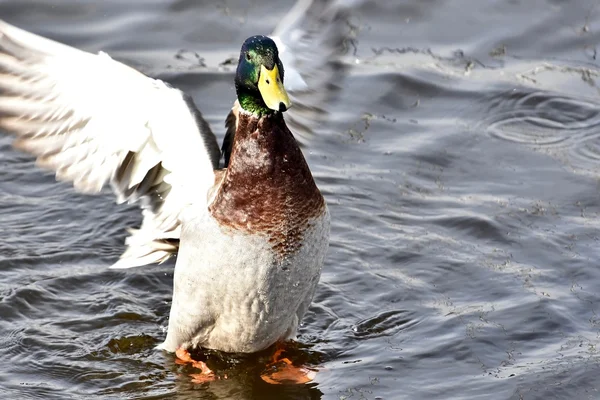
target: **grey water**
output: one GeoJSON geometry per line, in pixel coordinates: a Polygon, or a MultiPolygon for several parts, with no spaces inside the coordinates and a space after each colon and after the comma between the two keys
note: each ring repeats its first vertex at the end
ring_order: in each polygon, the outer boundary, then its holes
{"type": "MultiPolygon", "coordinates": [[[[172,290],[173,263],[121,271],[107,269],[122,254],[126,228],[141,222],[136,206],[117,206],[109,190],[99,196],[84,196],[35,166],[31,157],[12,149],[10,137],[0,134],[0,399],[81,399],[85,398],[200,399],[597,399],[600,385],[600,106],[598,46],[600,39],[600,3],[589,0],[441,0],[371,1],[357,5],[348,26],[353,36],[344,59],[348,71],[330,117],[303,146],[304,154],[328,203],[332,218],[331,246],[316,297],[302,325],[292,360],[320,368],[315,381],[306,385],[269,385],[259,378],[269,353],[244,356],[206,352],[207,364],[229,378],[206,384],[192,383],[190,367],[175,364],[173,356],[153,349],[164,339],[172,290]]],[[[237,56],[241,42],[250,35],[271,32],[294,1],[238,0],[217,1],[153,0],[128,2],[113,0],[0,0],[0,17],[17,26],[91,52],[101,50],[151,76],[161,78],[191,94],[221,140],[224,118],[234,98],[233,67],[224,61],[237,56]]]]}

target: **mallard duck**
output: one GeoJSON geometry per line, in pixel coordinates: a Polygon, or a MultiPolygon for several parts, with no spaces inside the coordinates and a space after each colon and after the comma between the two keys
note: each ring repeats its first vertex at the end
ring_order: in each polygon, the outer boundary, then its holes
{"type": "MultiPolygon", "coordinates": [[[[36,156],[38,165],[54,170],[58,180],[70,181],[79,192],[97,193],[109,183],[120,202],[141,201],[144,223],[126,239],[127,249],[113,268],[126,268],[162,262],[177,252],[172,303],[166,340],[158,347],[189,361],[189,350],[199,347],[230,352],[257,352],[285,339],[293,338],[317,287],[328,245],[330,217],[326,205],[294,136],[289,130],[283,115],[293,105],[284,86],[286,75],[280,51],[286,44],[265,36],[252,36],[242,44],[235,80],[237,99],[226,120],[227,131],[221,154],[215,137],[190,96],[162,81],[150,78],[102,53],[92,55],[0,22],[0,128],[17,136],[13,146],[36,156]],[[218,168],[222,156],[225,169],[218,168]]],[[[302,91],[308,88],[299,71],[290,71],[295,85],[302,91]]],[[[211,373],[205,365],[195,362],[207,375],[211,373]]],[[[332,20],[321,21],[323,27],[332,20]]]]}

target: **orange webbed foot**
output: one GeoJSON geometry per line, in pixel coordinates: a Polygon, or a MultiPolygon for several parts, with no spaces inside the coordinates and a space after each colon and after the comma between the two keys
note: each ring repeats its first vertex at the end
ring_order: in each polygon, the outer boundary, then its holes
{"type": "Polygon", "coordinates": [[[175,353],[177,357],[175,362],[178,364],[191,364],[193,367],[201,370],[201,373],[197,374],[190,374],[191,379],[192,377],[192,382],[197,383],[201,383],[210,382],[219,379],[209,367],[204,362],[195,360],[193,359],[188,351],[182,348],[178,348],[175,353]]]}
{"type": "Polygon", "coordinates": [[[299,384],[304,384],[313,380],[316,375],[316,371],[306,367],[297,367],[287,358],[281,358],[282,355],[285,350],[282,344],[278,342],[276,351],[273,355],[272,360],[267,366],[269,371],[261,374],[261,379],[266,382],[272,384],[282,384],[286,383],[299,384]]]}

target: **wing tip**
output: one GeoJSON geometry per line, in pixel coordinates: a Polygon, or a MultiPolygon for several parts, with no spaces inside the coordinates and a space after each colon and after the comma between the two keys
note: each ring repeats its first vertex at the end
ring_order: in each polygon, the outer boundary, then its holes
{"type": "Polygon", "coordinates": [[[113,269],[127,269],[154,264],[161,264],[165,262],[177,252],[178,246],[174,244],[168,244],[161,241],[151,241],[153,242],[132,246],[130,245],[127,250],[123,253],[118,261],[108,268],[113,269]]]}

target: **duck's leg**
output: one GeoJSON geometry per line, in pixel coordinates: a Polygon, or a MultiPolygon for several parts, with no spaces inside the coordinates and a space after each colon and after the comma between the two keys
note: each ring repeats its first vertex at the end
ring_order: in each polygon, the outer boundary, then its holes
{"type": "Polygon", "coordinates": [[[267,364],[267,371],[262,374],[261,375],[262,380],[271,384],[279,384],[288,383],[303,384],[312,381],[316,375],[316,371],[305,367],[297,367],[287,358],[281,356],[285,350],[284,342],[277,342],[276,346],[276,350],[273,355],[271,363],[267,364]]]}
{"type": "Polygon", "coordinates": [[[217,378],[213,371],[203,362],[194,360],[186,349],[178,348],[175,353],[177,358],[176,362],[182,364],[186,364],[190,363],[193,367],[201,370],[201,374],[190,374],[194,383],[201,383],[213,381],[217,378]]]}

